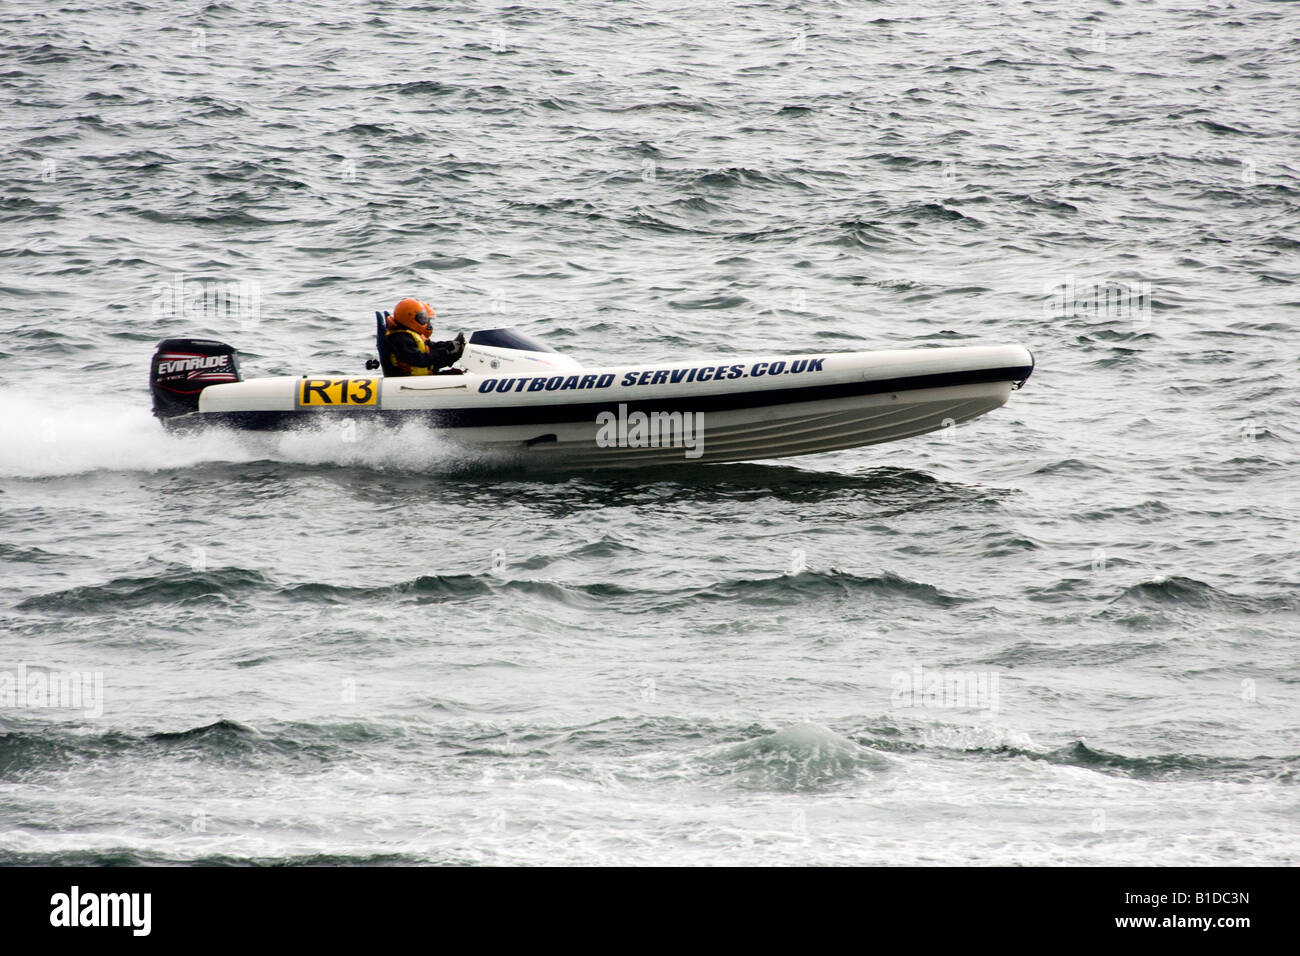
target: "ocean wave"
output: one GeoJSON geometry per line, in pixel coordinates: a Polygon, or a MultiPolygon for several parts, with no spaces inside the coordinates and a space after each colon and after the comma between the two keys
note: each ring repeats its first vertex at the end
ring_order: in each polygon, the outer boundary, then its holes
{"type": "Polygon", "coordinates": [[[42,564],[56,563],[61,560],[61,556],[38,547],[27,547],[11,544],[7,542],[0,542],[0,560],[17,564],[25,563],[42,564]]]}
{"type": "Polygon", "coordinates": [[[200,571],[183,568],[168,568],[155,575],[116,578],[103,585],[88,585],[36,595],[21,601],[17,606],[20,610],[65,613],[98,612],[111,613],[115,611],[156,606],[187,606],[197,604],[227,603],[253,591],[268,589],[271,585],[267,577],[260,572],[238,568],[218,568],[200,571]]]}
{"type": "Polygon", "coordinates": [[[300,766],[311,769],[335,759],[344,759],[360,748],[387,745],[394,735],[368,730],[360,733],[354,725],[287,723],[264,732],[231,719],[220,719],[207,724],[176,730],[133,732],[115,730],[91,734],[59,725],[0,732],[0,779],[24,779],[33,774],[55,771],[79,762],[114,760],[155,762],[160,761],[198,759],[258,766],[300,766]]]}
{"type": "Polygon", "coordinates": [[[26,774],[43,771],[70,761],[96,759],[113,756],[129,749],[134,741],[129,735],[115,732],[93,735],[47,730],[43,731],[12,731],[0,732],[0,780],[20,779],[26,774]]]}
{"type": "Polygon", "coordinates": [[[1131,603],[1141,605],[1161,605],[1173,608],[1221,609],[1239,613],[1257,614],[1300,611],[1300,599],[1295,593],[1264,595],[1246,595],[1234,593],[1193,578],[1177,575],[1172,575],[1139,582],[1127,587],[1113,600],[1117,603],[1131,603]]]}
{"type": "Polygon", "coordinates": [[[927,221],[936,222],[963,222],[975,225],[984,225],[979,219],[942,203],[927,202],[910,204],[888,215],[893,219],[902,218],[907,224],[912,225],[927,221]]]}
{"type": "Polygon", "coordinates": [[[1261,782],[1266,780],[1286,784],[1294,784],[1300,780],[1300,756],[1260,756],[1252,758],[1225,757],[1178,753],[1130,756],[1093,749],[1081,740],[1045,753],[1021,751],[1017,755],[1061,765],[1073,766],[1108,774],[1155,781],[1174,781],[1186,779],[1199,779],[1219,781],[1261,782]]]}
{"type": "Polygon", "coordinates": [[[669,307],[678,310],[726,310],[739,308],[749,304],[749,300],[741,295],[711,295],[688,299],[672,300],[668,302],[669,307]]]}
{"type": "Polygon", "coordinates": [[[437,603],[482,595],[492,592],[492,579],[486,575],[461,574],[457,575],[421,575],[412,579],[385,586],[357,586],[333,585],[317,581],[285,586],[277,589],[277,594],[291,600],[311,604],[348,602],[358,600],[385,600],[405,596],[419,603],[437,603]]]}
{"type": "Polygon", "coordinates": [[[993,724],[965,725],[946,722],[875,728],[854,738],[874,751],[907,755],[937,755],[949,750],[963,759],[1003,761],[1022,759],[1089,770],[1104,774],[1157,782],[1196,780],[1223,782],[1273,782],[1285,784],[1300,783],[1300,756],[1259,756],[1247,758],[1186,753],[1161,753],[1132,756],[1097,749],[1080,740],[1046,750],[1037,746],[1024,733],[993,724]]]}
{"type": "Polygon", "coordinates": [[[280,584],[262,572],[233,567],[197,571],[173,566],[153,575],[116,578],[102,585],[86,585],[28,596],[16,605],[18,610],[56,615],[112,614],[146,608],[249,607],[280,603],[311,605],[391,605],[396,601],[418,605],[508,599],[530,599],[541,603],[592,611],[680,612],[692,606],[735,605],[748,608],[801,606],[810,601],[831,602],[866,600],[942,608],[956,607],[968,599],[950,594],[932,585],[891,574],[864,576],[832,569],[754,578],[735,578],[695,588],[630,587],[610,581],[568,582],[510,577],[491,569],[478,574],[425,575],[384,585],[334,584],[320,581],[280,584]]]}
{"type": "Polygon", "coordinates": [[[122,846],[103,850],[55,850],[39,852],[23,851],[0,851],[0,867],[142,867],[176,865],[207,867],[347,867],[411,866],[430,863],[427,857],[403,853],[312,853],[271,856],[233,856],[226,854],[198,853],[191,854],[171,853],[122,846]]]}
{"type": "Polygon", "coordinates": [[[614,560],[625,557],[630,557],[644,555],[641,550],[606,534],[596,540],[584,544],[558,555],[536,555],[523,559],[518,565],[512,565],[512,570],[537,571],[560,562],[571,561],[581,562],[614,560]]]}
{"type": "Polygon", "coordinates": [[[695,187],[728,189],[736,187],[765,186],[793,186],[803,190],[809,187],[789,174],[774,173],[743,167],[731,167],[724,169],[711,171],[697,175],[692,182],[695,187]]]}
{"type": "Polygon", "coordinates": [[[1102,573],[1095,571],[1093,576],[1062,578],[1050,584],[1028,587],[1025,593],[1029,600],[1048,603],[1105,602],[1104,606],[1095,612],[1099,616],[1112,619],[1133,609],[1167,613],[1177,616],[1191,611],[1220,610],[1236,614],[1267,614],[1300,610],[1300,602],[1292,592],[1265,594],[1239,594],[1196,579],[1180,575],[1156,576],[1125,585],[1109,583],[1129,569],[1151,573],[1151,562],[1138,557],[1125,557],[1122,552],[1112,554],[1103,550],[1102,573]]]}
{"type": "Polygon", "coordinates": [[[810,601],[820,601],[869,596],[874,602],[883,599],[940,607],[952,607],[962,603],[964,599],[944,592],[930,584],[912,580],[886,572],[876,576],[864,576],[832,569],[828,571],[803,571],[799,573],[772,577],[729,580],[698,591],[690,597],[695,600],[735,602],[751,607],[782,605],[800,605],[810,601]]]}
{"type": "Polygon", "coordinates": [[[800,723],[736,744],[724,746],[701,758],[700,762],[709,774],[724,777],[730,782],[745,789],[766,790],[791,793],[823,791],[856,781],[865,773],[879,774],[891,768],[886,757],[819,724],[800,723]]]}

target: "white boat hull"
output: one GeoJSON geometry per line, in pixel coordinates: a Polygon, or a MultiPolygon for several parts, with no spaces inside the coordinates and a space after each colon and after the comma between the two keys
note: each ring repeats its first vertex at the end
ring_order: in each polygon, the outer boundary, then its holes
{"type": "Polygon", "coordinates": [[[641,447],[597,444],[598,425],[594,422],[556,424],[549,427],[556,440],[523,445],[537,436],[537,426],[506,426],[462,429],[452,434],[458,443],[503,451],[522,449],[518,454],[533,460],[589,468],[668,464],[681,461],[732,462],[814,454],[896,440],[953,426],[1004,405],[1013,389],[1010,382],[911,391],[851,399],[836,399],[706,413],[702,433],[693,448],[670,443],[641,447]],[[700,454],[686,457],[698,448],[700,454]]]}
{"type": "Polygon", "coordinates": [[[751,358],[586,369],[555,353],[524,353],[517,362],[500,352],[467,352],[467,373],[412,377],[322,375],[257,379],[210,385],[200,391],[196,411],[168,421],[180,425],[207,424],[259,429],[317,424],[348,415],[403,426],[424,425],[465,448],[539,464],[587,468],[622,467],[692,461],[727,462],[805,455],[891,441],[949,427],[1000,407],[1033,370],[1033,356],[1021,346],[1004,345],[751,358]]]}

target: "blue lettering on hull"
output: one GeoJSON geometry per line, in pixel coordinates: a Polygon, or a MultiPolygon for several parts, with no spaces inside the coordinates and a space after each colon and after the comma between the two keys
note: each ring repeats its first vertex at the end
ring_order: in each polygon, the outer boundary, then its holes
{"type": "MultiPolygon", "coordinates": [[[[748,369],[742,364],[651,370],[636,370],[623,373],[620,384],[626,387],[731,380],[747,377],[777,376],[822,371],[826,357],[753,363],[748,369]]],[[[479,393],[603,389],[611,386],[616,378],[613,372],[598,375],[592,374],[563,376],[506,378],[485,378],[478,387],[479,393]]]]}

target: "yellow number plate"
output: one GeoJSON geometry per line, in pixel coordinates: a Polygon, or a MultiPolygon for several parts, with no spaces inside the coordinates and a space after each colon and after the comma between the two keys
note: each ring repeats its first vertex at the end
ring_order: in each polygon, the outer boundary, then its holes
{"type": "Polygon", "coordinates": [[[378,404],[378,378],[312,379],[308,378],[300,381],[298,397],[300,407],[363,406],[373,406],[378,404]]]}

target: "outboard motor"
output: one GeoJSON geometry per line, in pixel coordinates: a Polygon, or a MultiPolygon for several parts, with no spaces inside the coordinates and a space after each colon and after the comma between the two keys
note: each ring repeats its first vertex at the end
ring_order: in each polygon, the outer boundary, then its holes
{"type": "Polygon", "coordinates": [[[200,391],[210,385],[241,381],[236,350],[216,340],[177,338],[160,341],[151,363],[150,384],[153,397],[153,411],[158,418],[165,419],[198,411],[200,391]]]}

